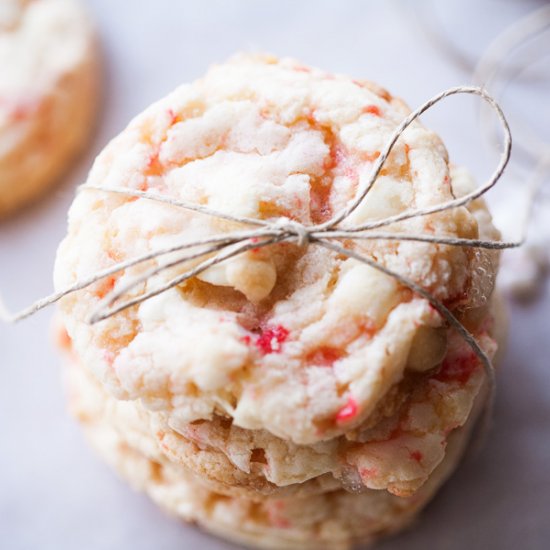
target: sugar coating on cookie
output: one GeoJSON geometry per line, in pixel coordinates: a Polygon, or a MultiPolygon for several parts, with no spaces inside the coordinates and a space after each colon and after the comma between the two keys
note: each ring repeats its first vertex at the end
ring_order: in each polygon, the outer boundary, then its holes
{"type": "MultiPolygon", "coordinates": [[[[440,366],[447,349],[442,320],[429,303],[381,272],[319,247],[285,243],[251,251],[219,265],[175,288],[92,327],[86,321],[104,297],[165,258],[126,270],[61,301],[62,317],[79,359],[120,399],[141,399],[147,408],[165,413],[174,427],[220,415],[231,418],[235,426],[268,432],[298,444],[312,444],[337,437],[363,424],[407,371],[425,372],[440,366]]],[[[204,78],[180,88],[142,113],[100,154],[88,178],[89,184],[119,186],[160,193],[240,216],[270,219],[286,217],[308,225],[328,220],[352,199],[398,123],[410,112],[403,103],[375,85],[309,68],[291,60],[245,55],[212,68],[204,78]]],[[[165,246],[244,228],[240,225],[150,201],[95,191],[80,192],[70,211],[68,235],[60,247],[55,272],[56,287],[60,289],[99,270],[165,246]]],[[[435,244],[377,240],[348,242],[349,246],[422,285],[454,311],[482,312],[470,317],[475,329],[481,322],[492,287],[497,258],[491,253],[435,244]]],[[[444,146],[433,132],[414,122],[400,138],[369,195],[346,223],[357,224],[449,200],[472,189],[471,179],[462,173],[453,177],[444,146]]],[[[393,224],[391,231],[469,238],[496,236],[484,204],[478,200],[470,206],[393,224]]],[[[135,296],[188,270],[189,264],[168,269],[136,289],[135,296]]]]}
{"type": "Polygon", "coordinates": [[[0,216],[6,215],[41,193],[59,177],[90,134],[97,105],[98,85],[98,63],[94,33],[84,9],[77,0],[3,0],[0,4],[0,130],[0,216]]]}

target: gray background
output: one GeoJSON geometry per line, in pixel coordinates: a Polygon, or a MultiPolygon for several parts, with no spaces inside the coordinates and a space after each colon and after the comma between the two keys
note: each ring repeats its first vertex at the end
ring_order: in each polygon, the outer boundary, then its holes
{"type": "MultiPolygon", "coordinates": [[[[179,84],[201,75],[211,62],[222,61],[237,50],[260,50],[297,57],[308,64],[377,81],[415,106],[446,87],[470,82],[470,74],[425,36],[425,24],[432,25],[468,58],[475,60],[501,29],[542,2],[505,0],[450,0],[414,2],[377,2],[353,0],[266,0],[187,1],[171,0],[88,0],[89,9],[97,22],[102,41],[105,66],[105,104],[93,145],[51,196],[23,214],[0,225],[0,285],[10,306],[16,309],[51,291],[51,271],[56,247],[65,232],[65,214],[76,184],[83,181],[95,154],[143,108],[179,84]]],[[[195,549],[217,550],[235,548],[164,516],[142,495],[135,494],[90,452],[74,422],[67,417],[59,374],[59,359],[51,344],[51,310],[13,328],[0,325],[0,548],[8,550],[195,549]]],[[[550,387],[548,315],[550,300],[547,288],[534,304],[511,306],[511,333],[506,360],[501,367],[495,426],[481,455],[466,462],[410,531],[379,546],[384,549],[547,549],[550,536],[550,387]]],[[[473,101],[455,97],[423,118],[447,141],[453,161],[468,165],[480,179],[489,174],[497,159],[479,136],[473,101]]],[[[522,109],[533,122],[548,127],[548,81],[535,80],[529,87],[518,88],[505,102],[505,108],[522,109]]],[[[543,74],[550,75],[549,66],[540,66],[543,74]]]]}

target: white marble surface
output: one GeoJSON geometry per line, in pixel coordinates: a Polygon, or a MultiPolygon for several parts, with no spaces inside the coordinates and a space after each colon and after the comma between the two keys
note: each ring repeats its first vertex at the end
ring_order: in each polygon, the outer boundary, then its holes
{"type": "MultiPolygon", "coordinates": [[[[56,246],[64,232],[66,211],[76,184],[83,180],[94,156],[136,113],[180,83],[198,77],[211,62],[222,60],[238,50],[262,50],[300,58],[304,62],[378,81],[414,106],[446,87],[468,82],[470,77],[427,39],[415,19],[419,3],[348,0],[194,0],[87,0],[101,34],[105,60],[105,102],[95,142],[58,189],[38,205],[0,225],[0,284],[11,308],[19,308],[51,290],[51,271],[56,246]]],[[[51,310],[15,327],[0,326],[0,549],[5,550],[119,550],[226,549],[235,548],[164,516],[144,496],[135,494],[90,452],[74,422],[66,416],[57,356],[50,341],[51,310]]],[[[386,550],[521,548],[533,550],[548,548],[550,533],[550,375],[549,288],[531,306],[511,306],[511,335],[506,359],[500,373],[495,427],[481,455],[465,463],[412,530],[379,546],[386,550]]],[[[499,29],[542,2],[511,0],[438,0],[437,17],[444,34],[470,58],[476,59],[499,29]]],[[[452,158],[469,166],[481,178],[488,174],[496,160],[478,137],[473,101],[457,97],[424,118],[448,143],[452,158]]],[[[529,90],[529,108],[543,97],[529,90]]],[[[539,110],[536,118],[550,114],[539,110]]]]}

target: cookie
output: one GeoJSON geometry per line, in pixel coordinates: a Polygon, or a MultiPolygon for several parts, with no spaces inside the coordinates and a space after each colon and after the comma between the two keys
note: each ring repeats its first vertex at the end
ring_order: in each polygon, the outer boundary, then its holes
{"type": "MultiPolygon", "coordinates": [[[[311,446],[343,436],[364,426],[407,373],[427,373],[440,366],[447,349],[445,324],[428,302],[380,271],[318,246],[283,243],[250,251],[214,267],[172,289],[92,326],[87,321],[106,296],[165,259],[152,259],[64,298],[59,309],[79,360],[119,399],[140,400],[147,408],[163,414],[169,426],[178,427],[226,416],[236,428],[265,432],[296,445],[311,446]]],[[[350,202],[395,128],[410,111],[405,104],[378,86],[266,56],[240,56],[211,69],[203,79],[181,87],[140,115],[99,155],[88,178],[88,186],[114,186],[151,192],[205,206],[233,215],[268,220],[284,217],[307,224],[324,222],[350,202]]],[[[70,209],[68,234],[58,252],[55,274],[56,288],[64,288],[104,268],[162,247],[242,229],[240,224],[140,198],[83,188],[70,209]]],[[[380,240],[350,242],[348,246],[417,282],[476,328],[492,291],[497,259],[493,252],[437,244],[380,240]]],[[[416,121],[403,133],[367,198],[345,223],[358,224],[446,201],[465,193],[472,184],[466,175],[455,175],[439,137],[416,121]]],[[[481,200],[470,205],[393,224],[390,231],[467,238],[498,235],[481,200]]],[[[133,298],[186,271],[192,263],[167,268],[128,294],[133,298]]]]}
{"type": "Polygon", "coordinates": [[[208,531],[239,543],[261,548],[316,549],[346,549],[356,543],[371,543],[379,538],[403,529],[412,521],[454,469],[462,454],[474,421],[483,403],[484,395],[480,394],[475,408],[466,426],[454,432],[450,439],[445,459],[437,468],[430,479],[414,497],[403,498],[392,495],[385,491],[367,490],[360,493],[352,493],[342,490],[330,490],[320,494],[254,500],[232,497],[212,491],[182,466],[169,460],[162,454],[149,434],[143,430],[143,423],[132,404],[114,399],[97,383],[78,383],[79,371],[71,367],[68,371],[71,408],[80,420],[89,439],[101,456],[109,463],[136,489],[144,491],[161,506],[178,518],[196,523],[208,531]]]}
{"type": "Polygon", "coordinates": [[[78,0],[3,0],[0,7],[0,130],[0,217],[4,217],[43,193],[58,180],[76,154],[82,149],[92,130],[98,101],[98,57],[95,36],[87,16],[78,0]]]}

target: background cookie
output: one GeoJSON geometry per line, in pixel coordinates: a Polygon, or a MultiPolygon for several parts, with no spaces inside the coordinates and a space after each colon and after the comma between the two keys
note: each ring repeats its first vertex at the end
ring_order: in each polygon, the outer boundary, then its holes
{"type": "Polygon", "coordinates": [[[0,217],[5,216],[18,207],[30,201],[57,181],[69,162],[82,147],[94,126],[93,118],[98,103],[98,56],[94,33],[80,3],[76,0],[3,0],[0,6],[0,132],[0,217]]]}

